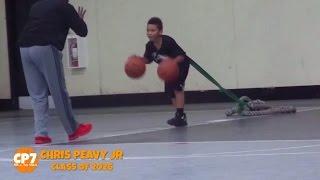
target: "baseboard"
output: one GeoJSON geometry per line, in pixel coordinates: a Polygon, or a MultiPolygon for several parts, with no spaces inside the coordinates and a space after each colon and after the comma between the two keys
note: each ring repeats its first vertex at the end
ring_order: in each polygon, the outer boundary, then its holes
{"type": "MultiPolygon", "coordinates": [[[[83,108],[106,107],[136,106],[161,105],[170,104],[170,98],[164,93],[160,92],[158,93],[149,93],[127,94],[103,95],[91,96],[71,97],[71,100],[73,108],[83,108]]],[[[292,87],[261,88],[242,89],[238,89],[230,90],[238,96],[248,96],[253,99],[272,100],[279,100],[302,99],[320,98],[320,86],[296,86],[292,87]]],[[[206,91],[186,91],[186,103],[204,103],[225,102],[229,102],[232,100],[218,90],[210,90],[206,91]]],[[[31,103],[29,97],[19,97],[19,103],[15,103],[11,100],[0,100],[0,110],[18,109],[18,107],[21,109],[32,109],[31,103]]],[[[49,99],[49,104],[50,108],[54,108],[54,104],[51,97],[49,99]]]]}

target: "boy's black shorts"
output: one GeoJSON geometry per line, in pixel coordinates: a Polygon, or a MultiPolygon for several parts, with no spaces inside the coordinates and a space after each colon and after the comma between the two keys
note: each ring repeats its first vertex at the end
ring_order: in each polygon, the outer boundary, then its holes
{"type": "Polygon", "coordinates": [[[171,83],[165,82],[165,93],[167,93],[171,99],[175,97],[175,95],[174,91],[182,91],[184,90],[185,82],[186,79],[189,71],[189,63],[184,63],[179,65],[179,76],[177,81],[175,82],[169,82],[171,83]]]}

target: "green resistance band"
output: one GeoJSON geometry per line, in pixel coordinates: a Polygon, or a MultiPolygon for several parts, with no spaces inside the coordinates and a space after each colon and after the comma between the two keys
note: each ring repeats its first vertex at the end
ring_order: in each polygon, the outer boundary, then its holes
{"type": "Polygon", "coordinates": [[[222,87],[211,75],[207,72],[198,64],[194,61],[190,59],[190,64],[199,72],[206,78],[211,82],[216,85],[219,89],[219,91],[226,95],[236,102],[237,102],[238,109],[238,113],[241,113],[244,109],[245,106],[247,106],[247,104],[246,102],[239,99],[235,94],[228,90],[222,87]]]}

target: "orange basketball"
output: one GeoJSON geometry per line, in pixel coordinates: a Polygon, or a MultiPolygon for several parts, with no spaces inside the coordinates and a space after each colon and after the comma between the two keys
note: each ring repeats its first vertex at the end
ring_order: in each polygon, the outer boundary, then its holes
{"type": "Polygon", "coordinates": [[[178,64],[171,59],[169,59],[162,61],[158,66],[157,71],[159,78],[163,80],[164,81],[169,82],[173,82],[177,80],[179,76],[179,69],[178,64]]]}
{"type": "Polygon", "coordinates": [[[146,66],[144,62],[142,57],[136,56],[130,56],[127,60],[125,64],[125,73],[126,73],[128,77],[136,79],[137,78],[139,78],[143,76],[146,70],[146,66]]]}

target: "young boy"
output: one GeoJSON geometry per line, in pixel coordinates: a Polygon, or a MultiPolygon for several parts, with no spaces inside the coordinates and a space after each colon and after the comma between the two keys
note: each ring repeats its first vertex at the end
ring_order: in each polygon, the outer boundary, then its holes
{"type": "Polygon", "coordinates": [[[146,49],[144,55],[145,60],[148,64],[153,61],[159,63],[166,59],[170,59],[174,61],[178,64],[179,68],[179,79],[175,82],[165,82],[165,91],[171,99],[173,105],[176,109],[175,117],[167,121],[168,124],[174,126],[178,127],[182,127],[187,125],[187,118],[184,112],[185,97],[184,93],[184,89],[185,81],[187,77],[189,69],[189,58],[181,47],[177,44],[175,40],[169,36],[163,34],[163,25],[161,19],[157,17],[152,17],[147,24],[147,35],[150,41],[146,45],[146,49]]]}

